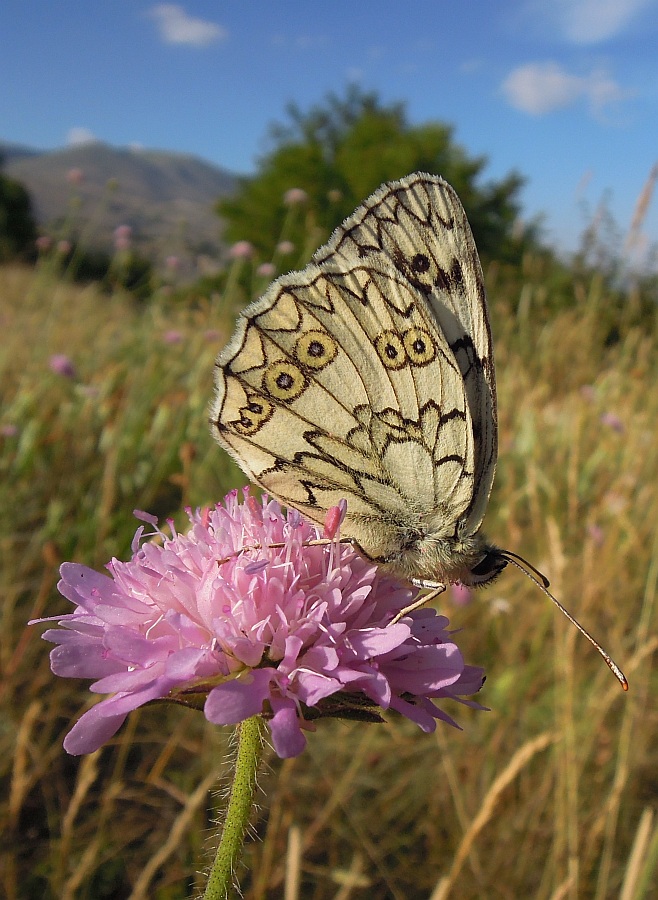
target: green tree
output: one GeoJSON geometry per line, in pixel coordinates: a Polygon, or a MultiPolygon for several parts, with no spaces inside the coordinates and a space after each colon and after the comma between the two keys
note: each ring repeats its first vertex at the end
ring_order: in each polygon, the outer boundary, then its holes
{"type": "MultiPolygon", "coordinates": [[[[32,209],[31,201],[27,191],[21,183],[7,177],[0,172],[0,262],[27,253],[32,248],[37,236],[37,231],[32,209]]],[[[0,168],[3,163],[0,158],[0,168]]]]}
{"type": "Polygon", "coordinates": [[[525,246],[535,238],[534,229],[527,229],[523,240],[513,235],[520,208],[518,196],[524,179],[516,172],[497,182],[479,183],[487,158],[470,156],[453,139],[451,126],[433,121],[415,127],[408,122],[403,104],[382,105],[376,94],[350,87],[343,98],[331,94],[320,104],[303,113],[296,105],[288,108],[289,123],[272,126],[270,150],[260,158],[255,176],[241,178],[236,195],[218,203],[217,210],[226,223],[226,236],[229,241],[248,240],[255,248],[261,261],[276,258],[276,244],[283,240],[294,242],[297,256],[288,262],[303,263],[355,207],[384,181],[396,179],[417,170],[443,175],[456,189],[466,209],[481,254],[510,261],[518,260],[525,246]],[[292,202],[289,190],[300,187],[307,200],[292,202]]]}

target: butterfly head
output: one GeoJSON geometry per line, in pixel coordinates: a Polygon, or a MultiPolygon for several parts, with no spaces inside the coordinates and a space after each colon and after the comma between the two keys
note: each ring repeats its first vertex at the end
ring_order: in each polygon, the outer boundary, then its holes
{"type": "Polygon", "coordinates": [[[422,583],[428,586],[441,583],[458,582],[470,587],[474,587],[487,584],[497,577],[507,565],[508,561],[503,551],[487,541],[483,535],[477,534],[447,538],[426,534],[408,543],[402,552],[393,554],[385,561],[392,569],[418,583],[422,583]]]}

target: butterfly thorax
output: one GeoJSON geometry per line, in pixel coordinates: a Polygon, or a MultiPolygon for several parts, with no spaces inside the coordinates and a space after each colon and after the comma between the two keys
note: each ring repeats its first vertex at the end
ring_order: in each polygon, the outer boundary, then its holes
{"type": "Polygon", "coordinates": [[[390,555],[384,563],[397,573],[417,582],[421,582],[428,586],[444,583],[460,582],[468,586],[478,586],[491,581],[500,573],[507,563],[500,550],[479,533],[461,537],[437,537],[428,532],[407,543],[403,551],[390,555]]]}

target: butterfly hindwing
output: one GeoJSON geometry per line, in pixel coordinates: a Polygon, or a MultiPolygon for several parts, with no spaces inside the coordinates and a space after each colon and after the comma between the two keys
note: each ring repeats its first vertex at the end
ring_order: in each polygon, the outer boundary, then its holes
{"type": "Polygon", "coordinates": [[[252,478],[285,503],[295,506],[315,521],[323,522],[328,508],[344,497],[349,501],[346,531],[374,558],[385,558],[396,548],[407,523],[440,509],[449,531],[471,501],[474,450],[461,373],[444,338],[405,280],[395,270],[386,273],[359,265],[348,271],[325,273],[311,263],[303,272],[284,276],[242,314],[236,335],[217,361],[218,394],[211,418],[217,437],[252,478]]]}

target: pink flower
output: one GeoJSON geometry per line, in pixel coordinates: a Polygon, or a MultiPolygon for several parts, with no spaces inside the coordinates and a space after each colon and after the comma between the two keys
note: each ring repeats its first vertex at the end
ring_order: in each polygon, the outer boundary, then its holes
{"type": "Polygon", "coordinates": [[[49,360],[49,366],[52,372],[67,378],[74,379],[77,377],[77,371],[73,362],[70,357],[65,354],[52,354],[49,360]]]}
{"type": "Polygon", "coordinates": [[[57,250],[61,255],[65,256],[69,254],[72,250],[72,246],[71,242],[65,239],[63,239],[58,241],[57,246],[57,250]]]}
{"type": "Polygon", "coordinates": [[[459,582],[450,584],[449,595],[454,606],[461,607],[468,605],[471,601],[473,596],[472,590],[467,586],[459,582]]]}
{"type": "Polygon", "coordinates": [[[284,204],[288,206],[300,205],[306,202],[308,198],[307,192],[300,188],[291,188],[284,193],[283,200],[284,204]]]}
{"type": "Polygon", "coordinates": [[[66,178],[69,183],[76,186],[80,184],[84,181],[84,173],[82,169],[78,168],[72,168],[67,171],[66,178]]]}
{"type": "Polygon", "coordinates": [[[609,412],[604,412],[600,418],[600,422],[618,433],[623,433],[625,429],[623,422],[615,413],[609,412]]]}
{"type": "Polygon", "coordinates": [[[12,423],[8,423],[0,426],[0,436],[7,438],[12,438],[17,436],[19,431],[18,427],[12,423]]]}
{"type": "Polygon", "coordinates": [[[265,262],[260,264],[256,270],[256,274],[262,277],[271,278],[276,274],[276,269],[273,263],[265,262]]]}
{"type": "Polygon", "coordinates": [[[132,238],[132,227],[125,224],[116,227],[113,234],[115,251],[125,251],[130,249],[132,238]]]}
{"type": "Polygon", "coordinates": [[[169,255],[165,261],[165,265],[167,269],[171,272],[176,272],[180,269],[181,265],[180,258],[174,255],[169,255]]]}
{"type": "Polygon", "coordinates": [[[290,240],[285,240],[278,243],[276,248],[277,252],[283,255],[288,255],[295,251],[295,246],[290,240]]]}
{"type": "Polygon", "coordinates": [[[431,609],[416,610],[394,625],[390,620],[412,599],[412,592],[337,538],[342,509],[330,520],[337,536],[322,540],[322,532],[291,509],[286,516],[274,500],[256,501],[245,488],[245,503],[240,504],[235,490],[214,508],[188,514],[192,528],[180,535],[169,521],[170,537],[156,527],[156,518],[143,513],[137,516],[154,527],[155,540],[143,541],[144,525],[137,530],[130,562],[110,561],[108,577],[77,563],[63,563],[58,590],[76,606],[73,613],[52,618],[62,627],[46,631],[42,637],[59,645],[51,651],[51,670],[62,677],[95,678],[91,691],[112,694],[84,714],[65,738],[64,749],[73,754],[93,752],[116,733],[130,711],[152,700],[166,698],[191,705],[201,696],[207,720],[219,725],[235,724],[258,713],[267,717],[275,750],[281,758],[299,755],[307,742],[302,730],[314,730],[310,720],[332,714],[382,721],[373,708],[394,709],[431,733],[438,718],[455,725],[431,700],[448,697],[481,709],[461,696],[479,691],[483,681],[483,670],[466,665],[447,628],[448,620],[431,609]]]}
{"type": "Polygon", "coordinates": [[[164,333],[163,338],[166,344],[174,345],[180,343],[183,339],[183,334],[179,331],[174,329],[170,329],[164,333]]]}
{"type": "Polygon", "coordinates": [[[229,255],[234,259],[250,259],[253,255],[254,249],[251,243],[245,240],[241,240],[232,245],[229,251],[229,255]]]}
{"type": "Polygon", "coordinates": [[[588,533],[593,542],[597,546],[602,546],[605,540],[605,533],[603,529],[598,524],[594,523],[590,523],[587,528],[588,533]]]}
{"type": "Polygon", "coordinates": [[[39,252],[44,253],[51,249],[52,243],[52,238],[47,235],[40,235],[36,240],[36,246],[39,252]]]}

